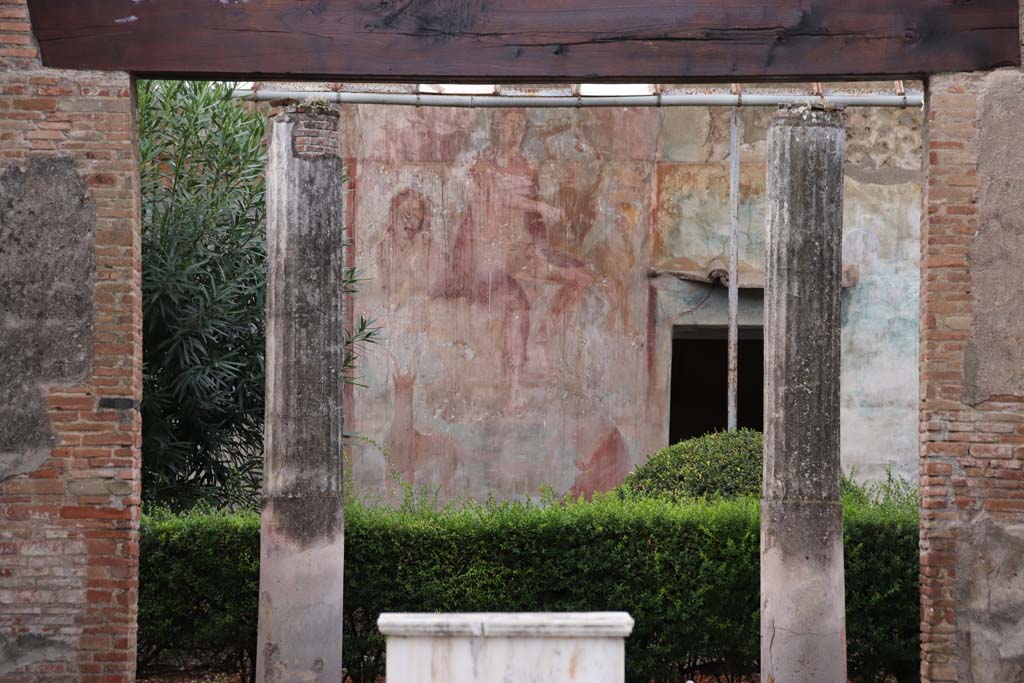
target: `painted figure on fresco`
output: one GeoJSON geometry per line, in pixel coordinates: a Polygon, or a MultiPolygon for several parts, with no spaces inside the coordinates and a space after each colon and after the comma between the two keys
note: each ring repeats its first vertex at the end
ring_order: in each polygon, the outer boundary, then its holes
{"type": "Polygon", "coordinates": [[[597,492],[608,491],[622,483],[631,470],[629,448],[620,430],[613,425],[590,453],[579,453],[575,461],[578,473],[569,493],[573,497],[585,496],[588,500],[597,492]]]}
{"type": "Polygon", "coordinates": [[[563,211],[539,198],[538,171],[522,152],[527,129],[527,115],[520,109],[497,110],[493,115],[490,142],[469,168],[469,206],[459,225],[450,266],[432,294],[449,299],[462,298],[475,303],[488,305],[501,312],[503,370],[510,384],[512,409],[520,412],[524,406],[520,392],[523,369],[527,361],[531,321],[531,303],[522,282],[531,278],[558,285],[547,311],[547,318],[561,323],[582,296],[592,279],[581,261],[553,247],[547,237],[548,225],[564,220],[563,211]]]}
{"type": "Polygon", "coordinates": [[[842,272],[843,286],[848,287],[856,285],[864,274],[869,271],[878,259],[879,253],[879,241],[874,232],[868,228],[858,227],[852,230],[844,237],[842,248],[843,268],[842,272]]]}
{"type": "Polygon", "coordinates": [[[391,198],[385,239],[380,242],[378,260],[380,266],[378,271],[386,280],[392,301],[409,301],[424,290],[423,284],[431,273],[444,266],[432,264],[431,218],[433,209],[431,201],[421,193],[411,188],[403,188],[391,198]]]}
{"type": "Polygon", "coordinates": [[[394,388],[394,415],[386,439],[388,463],[404,482],[410,486],[425,485],[440,487],[446,499],[450,499],[461,452],[458,443],[452,436],[441,433],[436,434],[419,431],[415,426],[414,397],[415,373],[398,372],[393,376],[394,388]]]}
{"type": "MultiPolygon", "coordinates": [[[[422,306],[404,306],[415,301],[425,292],[424,283],[431,279],[431,274],[443,269],[443,263],[433,264],[431,221],[433,209],[430,199],[415,189],[407,187],[395,193],[390,202],[385,237],[378,246],[379,272],[389,291],[390,299],[406,309],[405,314],[391,320],[408,342],[424,311],[422,306]]],[[[391,473],[396,474],[406,485],[435,487],[450,498],[461,453],[457,441],[447,434],[425,432],[416,428],[414,402],[416,373],[399,370],[393,376],[393,418],[385,439],[386,447],[385,457],[391,473]]]]}
{"type": "Polygon", "coordinates": [[[389,215],[389,230],[404,243],[414,243],[428,233],[431,206],[430,202],[425,196],[411,188],[405,188],[399,192],[392,198],[389,215]]]}
{"type": "MultiPolygon", "coordinates": [[[[548,396],[567,380],[561,365],[583,352],[571,348],[581,326],[599,324],[627,331],[629,324],[628,290],[642,215],[637,192],[651,172],[645,163],[617,163],[610,173],[599,161],[581,161],[552,175],[532,151],[553,134],[539,122],[533,130],[522,109],[487,113],[487,127],[474,134],[484,144],[445,151],[453,161],[439,184],[431,174],[411,174],[394,188],[381,217],[381,238],[374,247],[383,306],[378,315],[401,346],[401,359],[392,356],[383,376],[392,379],[382,398],[393,405],[392,419],[378,433],[383,445],[383,470],[414,486],[436,488],[446,499],[464,494],[483,495],[468,473],[489,470],[506,443],[466,430],[475,421],[503,415],[516,418],[524,434],[552,413],[541,403],[530,408],[526,401],[548,396]],[[474,367],[501,375],[498,387],[467,402],[458,389],[459,376],[474,367]],[[437,340],[451,334],[462,347],[434,351],[437,340]],[[427,416],[443,413],[465,441],[448,434],[447,423],[427,416]],[[425,390],[449,407],[424,406],[425,390]],[[458,348],[475,350],[478,360],[463,362],[458,348]],[[424,372],[418,381],[412,368],[432,368],[428,388],[424,372]],[[442,317],[456,329],[437,326],[442,317]],[[579,312],[586,295],[586,314],[579,312]]],[[[582,395],[561,408],[560,416],[574,425],[563,431],[559,447],[549,445],[543,458],[507,458],[493,476],[501,489],[525,496],[556,480],[577,496],[616,487],[631,468],[631,447],[600,398],[582,395]]],[[[587,156],[601,156],[581,132],[572,127],[554,147],[574,146],[587,156]]],[[[600,128],[606,138],[617,132],[600,128]]]]}

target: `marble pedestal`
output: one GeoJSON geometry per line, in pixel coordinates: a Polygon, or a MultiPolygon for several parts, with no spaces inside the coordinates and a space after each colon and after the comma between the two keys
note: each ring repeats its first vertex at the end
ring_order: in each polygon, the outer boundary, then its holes
{"type": "Polygon", "coordinates": [[[631,633],[634,620],[624,612],[597,612],[593,613],[474,613],[452,614],[382,614],[378,620],[379,629],[387,638],[387,683],[500,683],[508,680],[517,683],[624,683],[624,638],[631,633]]]}

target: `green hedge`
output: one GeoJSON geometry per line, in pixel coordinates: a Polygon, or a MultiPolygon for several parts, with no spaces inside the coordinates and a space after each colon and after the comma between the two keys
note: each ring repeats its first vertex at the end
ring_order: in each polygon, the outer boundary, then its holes
{"type": "Polygon", "coordinates": [[[619,488],[623,494],[647,497],[664,497],[679,499],[719,496],[725,497],[746,496],[758,497],[761,493],[763,436],[758,430],[739,429],[735,431],[715,432],[678,442],[652,454],[647,461],[630,474],[619,488]]]}
{"type": "MultiPolygon", "coordinates": [[[[683,681],[698,672],[738,675],[756,672],[758,654],[758,503],[750,498],[678,505],[666,500],[621,500],[610,495],[595,501],[539,506],[508,504],[450,510],[369,508],[350,503],[346,512],[344,659],[356,683],[371,682],[383,669],[383,641],[373,625],[381,611],[510,611],[625,610],[637,621],[627,645],[628,681],[683,681]]],[[[139,631],[141,662],[176,655],[195,661],[243,660],[254,647],[257,607],[259,520],[255,514],[193,513],[181,516],[145,516],[142,527],[139,631]]],[[[846,509],[847,626],[850,674],[865,681],[914,680],[918,666],[918,563],[916,511],[903,506],[856,506],[846,509]]]]}

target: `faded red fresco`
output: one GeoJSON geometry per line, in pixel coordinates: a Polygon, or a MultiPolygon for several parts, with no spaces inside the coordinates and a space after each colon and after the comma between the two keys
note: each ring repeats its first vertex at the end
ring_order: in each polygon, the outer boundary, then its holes
{"type": "Polygon", "coordinates": [[[389,462],[403,482],[417,487],[428,486],[436,487],[447,496],[451,494],[457,468],[462,455],[457,441],[449,435],[422,432],[416,429],[413,405],[415,374],[397,374],[393,377],[394,391],[394,413],[385,443],[389,462]]]}
{"type": "Polygon", "coordinates": [[[601,442],[593,452],[577,459],[575,463],[579,472],[569,493],[574,497],[583,496],[589,498],[596,492],[609,490],[620,484],[629,472],[629,449],[618,429],[614,427],[601,442]]]}
{"type": "Polygon", "coordinates": [[[528,123],[524,110],[512,109],[497,111],[493,116],[490,141],[469,167],[467,180],[473,192],[457,230],[450,264],[441,274],[430,294],[444,299],[462,299],[494,310],[500,320],[501,371],[509,386],[509,410],[514,415],[522,414],[526,408],[522,374],[528,361],[531,330],[535,324],[541,336],[562,324],[592,280],[582,261],[555,246],[548,238],[549,224],[554,226],[565,219],[561,208],[540,198],[537,168],[521,153],[528,123]],[[538,322],[531,319],[530,298],[520,279],[530,279],[555,285],[544,319],[538,322]]]}
{"type": "MultiPolygon", "coordinates": [[[[724,291],[709,298],[707,286],[648,273],[686,263],[697,269],[725,254],[728,203],[727,112],[702,109],[481,110],[360,106],[343,108],[343,144],[352,190],[347,196],[354,261],[365,280],[353,307],[380,325],[386,338],[363,353],[360,386],[350,398],[345,430],[358,435],[351,445],[351,472],[358,490],[372,494],[394,492],[397,479],[436,491],[443,498],[537,496],[544,487],[579,496],[614,487],[651,452],[667,444],[672,329],[675,324],[725,325],[724,291]]],[[[742,257],[755,281],[763,258],[763,123],[755,120],[744,157],[741,206],[742,257]]],[[[918,186],[902,187],[885,205],[851,196],[859,225],[878,232],[882,215],[910,216],[906,207],[919,206],[918,186]]],[[[759,305],[742,312],[743,324],[760,324],[759,305]]]]}

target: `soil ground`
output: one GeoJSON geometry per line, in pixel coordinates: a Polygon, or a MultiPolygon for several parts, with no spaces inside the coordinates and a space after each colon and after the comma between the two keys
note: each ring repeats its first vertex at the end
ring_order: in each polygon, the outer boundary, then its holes
{"type": "Polygon", "coordinates": [[[217,672],[191,670],[189,671],[168,671],[156,673],[147,672],[140,675],[136,679],[138,683],[243,683],[238,673],[217,672]]]}

